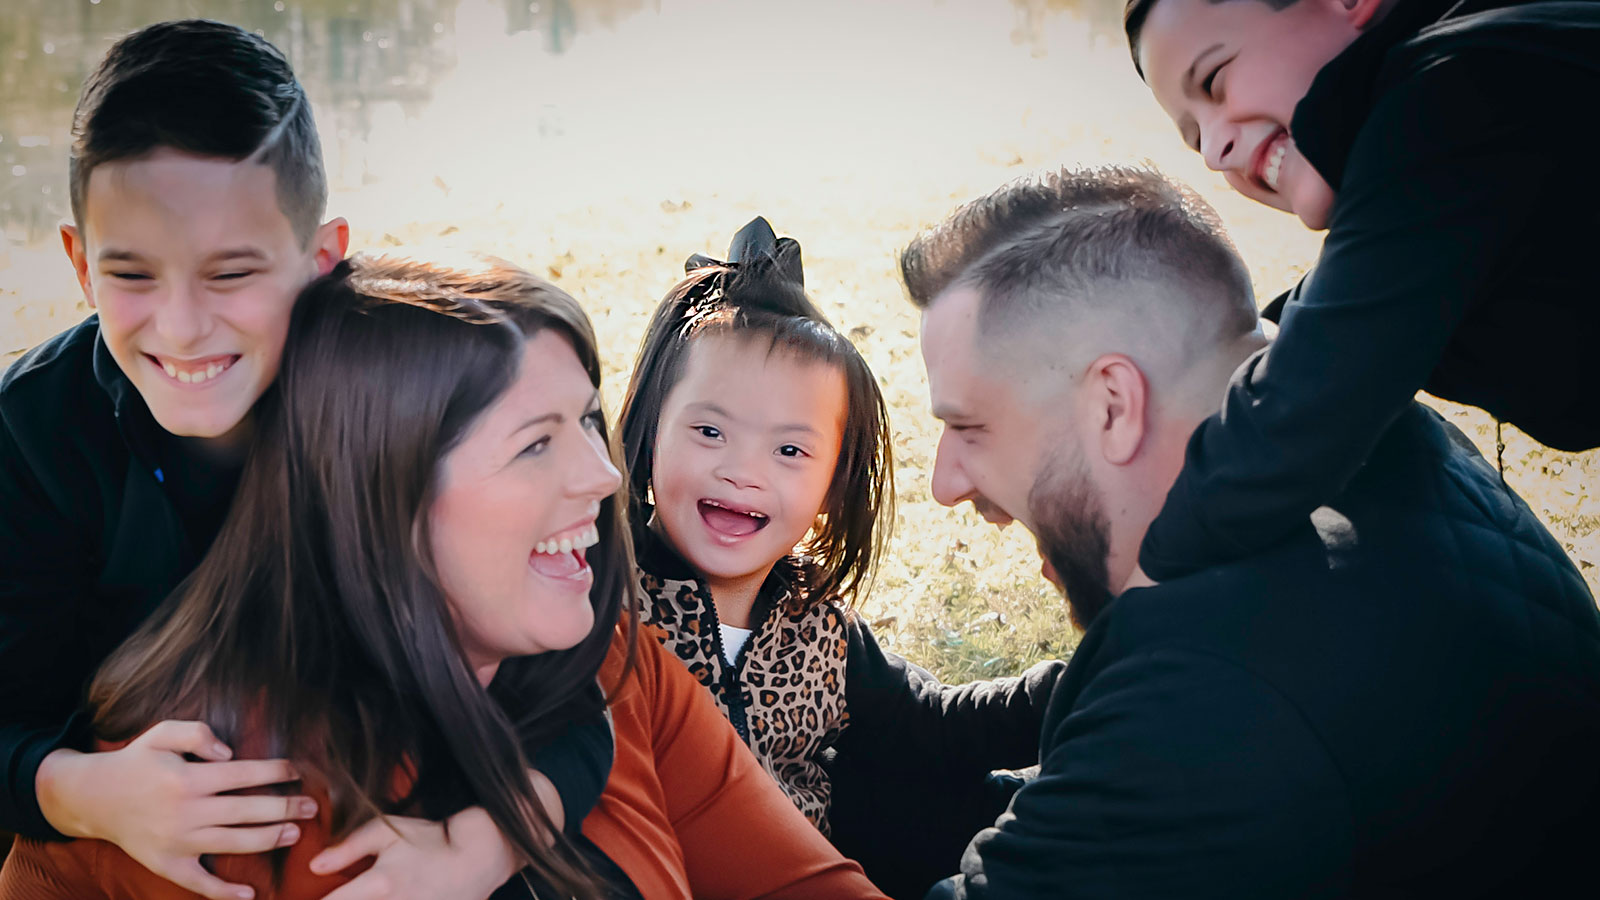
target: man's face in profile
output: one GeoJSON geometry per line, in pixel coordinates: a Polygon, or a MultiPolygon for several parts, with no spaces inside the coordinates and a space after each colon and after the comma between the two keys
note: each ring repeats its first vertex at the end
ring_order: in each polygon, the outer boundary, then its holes
{"type": "Polygon", "coordinates": [[[956,287],[934,301],[923,313],[922,345],[934,415],[944,423],[931,480],[932,494],[945,507],[969,501],[984,519],[1002,528],[1015,520],[1034,534],[1042,561],[1041,574],[1066,592],[1075,620],[1084,626],[1109,600],[1105,559],[1108,537],[1101,499],[1071,428],[1070,390],[1058,374],[1038,373],[1064,383],[1057,391],[1030,378],[1027,363],[995,365],[996,354],[986,351],[980,342],[1004,338],[979,335],[977,316],[982,296],[970,288],[956,287]]]}

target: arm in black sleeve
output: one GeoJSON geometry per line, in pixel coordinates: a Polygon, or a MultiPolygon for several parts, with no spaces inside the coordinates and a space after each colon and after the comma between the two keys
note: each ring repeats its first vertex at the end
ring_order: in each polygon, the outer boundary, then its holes
{"type": "Polygon", "coordinates": [[[926,670],[881,649],[865,623],[853,616],[848,628],[849,644],[845,690],[850,721],[837,745],[841,757],[847,755],[868,767],[880,767],[903,773],[912,768],[939,775],[1028,766],[1038,762],[1040,728],[1050,695],[1066,664],[1058,660],[1038,663],[1020,676],[946,686],[926,670]]]}
{"type": "Polygon", "coordinates": [[[602,706],[571,721],[549,741],[535,751],[530,758],[532,766],[550,779],[561,799],[564,819],[563,832],[575,838],[580,832],[583,820],[596,806],[608,780],[614,759],[614,739],[610,722],[602,706]]]}
{"type": "Polygon", "coordinates": [[[1352,848],[1352,816],[1344,785],[1323,747],[1296,710],[1277,691],[1227,661],[1208,655],[1166,649],[1124,659],[1094,676],[1066,717],[1051,723],[1042,773],[1018,792],[1006,814],[974,838],[961,863],[961,874],[934,886],[928,900],[1027,900],[1031,898],[1147,898],[1328,897],[1345,895],[1344,871],[1352,848]]]}
{"type": "Polygon", "coordinates": [[[81,601],[91,593],[94,567],[79,535],[46,497],[11,430],[0,411],[0,829],[39,839],[61,838],[41,813],[34,784],[42,759],[57,748],[86,742],[88,729],[80,712],[82,689],[92,668],[83,655],[77,619],[81,601]]]}
{"type": "Polygon", "coordinates": [[[1339,492],[1436,367],[1459,322],[1510,260],[1509,247],[1560,166],[1570,166],[1571,149],[1528,136],[1541,133],[1535,108],[1517,112],[1504,86],[1485,85],[1467,66],[1442,63],[1392,88],[1376,105],[1352,150],[1321,257],[1286,309],[1277,340],[1237,372],[1219,414],[1203,421],[1190,440],[1185,466],[1141,545],[1140,565],[1151,578],[1164,581],[1271,546],[1339,492]]]}

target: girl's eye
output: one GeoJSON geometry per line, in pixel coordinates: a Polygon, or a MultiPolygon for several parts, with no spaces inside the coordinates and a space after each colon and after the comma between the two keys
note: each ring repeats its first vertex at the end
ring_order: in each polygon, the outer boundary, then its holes
{"type": "Polygon", "coordinates": [[[254,272],[248,271],[239,271],[237,272],[231,272],[221,273],[213,277],[213,280],[222,281],[227,281],[238,280],[254,274],[254,272]]]}
{"type": "Polygon", "coordinates": [[[109,273],[112,278],[127,282],[150,281],[150,276],[141,273],[129,272],[116,272],[109,273]]]}
{"type": "Polygon", "coordinates": [[[1211,99],[1216,99],[1214,92],[1215,83],[1225,64],[1218,66],[1211,71],[1204,80],[1201,85],[1201,90],[1204,96],[1211,99]]]}
{"type": "Polygon", "coordinates": [[[809,455],[801,448],[792,444],[787,444],[780,447],[777,452],[782,456],[789,458],[799,458],[809,455]]]}
{"type": "Polygon", "coordinates": [[[715,426],[705,425],[693,426],[698,433],[702,436],[708,439],[717,440],[722,437],[722,433],[715,426]]]}

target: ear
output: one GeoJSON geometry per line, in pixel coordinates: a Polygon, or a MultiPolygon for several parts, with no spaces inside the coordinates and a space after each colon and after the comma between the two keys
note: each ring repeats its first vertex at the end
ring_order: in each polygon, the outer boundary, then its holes
{"type": "Polygon", "coordinates": [[[319,276],[328,274],[347,254],[349,239],[349,225],[344,217],[335,217],[319,227],[312,240],[312,249],[319,276]]]}
{"type": "Polygon", "coordinates": [[[88,269],[87,247],[84,238],[74,225],[64,224],[60,226],[60,234],[64,250],[74,268],[75,274],[86,301],[91,308],[96,308],[92,284],[89,278],[88,269]]]}
{"type": "Polygon", "coordinates": [[[1340,0],[1343,10],[1343,15],[1350,24],[1358,30],[1363,30],[1373,24],[1385,0],[1340,0]]]}
{"type": "Polygon", "coordinates": [[[1118,466],[1132,462],[1137,456],[1149,431],[1147,418],[1149,394],[1149,384],[1143,372],[1132,359],[1122,354],[1114,353],[1100,356],[1090,364],[1085,376],[1084,385],[1087,390],[1093,431],[1089,437],[1107,463],[1118,466]]]}

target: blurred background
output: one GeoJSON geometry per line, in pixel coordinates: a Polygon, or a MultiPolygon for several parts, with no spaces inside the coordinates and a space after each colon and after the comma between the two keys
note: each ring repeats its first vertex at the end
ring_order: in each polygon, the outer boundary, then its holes
{"type": "MultiPolygon", "coordinates": [[[[927,480],[937,436],[916,341],[917,321],[895,276],[896,251],[963,202],[1028,172],[1055,165],[1147,161],[1195,187],[1217,207],[1251,269],[1263,305],[1313,264],[1321,240],[1290,217],[1238,198],[1182,144],[1133,71],[1120,26],[1121,0],[315,0],[6,0],[0,27],[0,367],[88,314],[60,249],[57,226],[69,216],[65,162],[71,114],[81,82],[115,37],[154,21],[198,15],[255,29],[286,52],[313,101],[330,179],[329,214],[349,217],[354,249],[443,244],[495,252],[558,282],[585,303],[600,335],[613,415],[648,315],[693,251],[721,255],[734,231],[758,213],[802,243],[811,295],[865,353],[883,385],[896,429],[900,514],[894,547],[861,610],[887,645],[954,681],[1008,674],[1039,658],[1068,654],[1076,641],[1060,599],[1040,577],[1031,540],[1018,528],[999,534],[966,507],[948,511],[930,501],[927,480]]],[[[1506,475],[1573,556],[1593,588],[1600,585],[1600,453],[1557,454],[1506,428],[1506,475]]],[[[1494,426],[1483,414],[1430,399],[1494,459],[1494,426]]]]}

